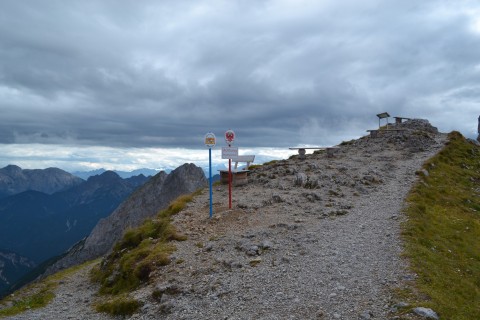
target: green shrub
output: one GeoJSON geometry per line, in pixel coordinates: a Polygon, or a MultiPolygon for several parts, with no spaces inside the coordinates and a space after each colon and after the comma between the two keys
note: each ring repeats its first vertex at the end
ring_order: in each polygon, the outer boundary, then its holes
{"type": "Polygon", "coordinates": [[[171,216],[181,211],[200,191],[190,195],[180,196],[174,201],[164,210],[160,211],[155,219],[146,220],[141,226],[126,231],[123,237],[115,246],[111,254],[104,259],[100,265],[92,269],[90,276],[92,281],[100,283],[99,293],[116,295],[132,291],[137,288],[143,283],[148,282],[151,273],[155,270],[170,263],[170,254],[176,249],[170,242],[174,240],[179,241],[187,240],[185,236],[179,234],[171,223],[171,216]]]}
{"type": "Polygon", "coordinates": [[[270,161],[263,164],[264,165],[270,165],[278,163],[278,160],[272,160],[270,161]]]}
{"type": "Polygon", "coordinates": [[[354,139],[347,141],[343,141],[338,145],[343,146],[352,145],[356,140],[354,139]]]}

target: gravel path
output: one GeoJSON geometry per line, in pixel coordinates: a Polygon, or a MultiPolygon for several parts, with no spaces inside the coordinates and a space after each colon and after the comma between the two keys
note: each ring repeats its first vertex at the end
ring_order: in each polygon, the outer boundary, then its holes
{"type": "Polygon", "coordinates": [[[89,265],[75,273],[70,275],[60,282],[56,292],[54,300],[44,308],[31,310],[16,316],[6,318],[6,319],[25,320],[37,320],[60,319],[84,320],[88,319],[103,320],[109,320],[113,318],[96,312],[92,309],[92,303],[94,300],[94,296],[98,289],[96,285],[91,284],[88,280],[88,273],[93,265],[89,265]]]}
{"type": "MultiPolygon", "coordinates": [[[[233,210],[227,210],[228,198],[226,185],[214,188],[214,219],[208,219],[208,191],[198,197],[176,216],[174,223],[180,231],[188,235],[188,240],[176,243],[177,250],[173,255],[171,264],[157,271],[151,284],[131,294],[144,303],[141,311],[129,319],[391,319],[390,309],[396,303],[391,296],[391,289],[402,286],[414,277],[407,272],[407,262],[401,259],[400,223],[404,218],[402,211],[405,198],[416,178],[416,173],[425,161],[441,149],[447,139],[445,134],[429,134],[360,139],[340,148],[333,158],[327,158],[325,154],[308,155],[306,160],[290,159],[259,168],[252,172],[249,184],[234,188],[233,210]],[[152,295],[153,290],[157,292],[156,299],[152,295]]],[[[93,313],[91,305],[95,288],[86,281],[84,270],[60,286],[54,302],[42,310],[32,311],[12,319],[112,319],[104,315],[93,313]]]]}

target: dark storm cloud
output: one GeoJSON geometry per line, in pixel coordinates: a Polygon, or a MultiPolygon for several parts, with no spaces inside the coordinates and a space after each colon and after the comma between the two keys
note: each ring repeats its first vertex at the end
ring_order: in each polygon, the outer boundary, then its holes
{"type": "Polygon", "coordinates": [[[313,144],[338,143],[339,139],[359,136],[376,123],[375,113],[387,111],[394,115],[428,118],[441,129],[470,131],[464,122],[475,121],[478,111],[480,63],[479,22],[474,20],[479,7],[468,1],[453,5],[440,1],[209,1],[200,3],[195,1],[88,1],[76,2],[54,1],[3,1],[0,17],[0,142],[95,145],[132,147],[196,147],[204,133],[211,131],[221,135],[228,128],[234,129],[242,143],[251,146],[289,146],[300,143],[313,144]]]}

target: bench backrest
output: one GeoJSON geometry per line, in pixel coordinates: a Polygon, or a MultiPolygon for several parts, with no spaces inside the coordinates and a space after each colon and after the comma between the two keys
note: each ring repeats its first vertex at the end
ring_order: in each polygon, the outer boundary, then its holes
{"type": "Polygon", "coordinates": [[[254,162],[255,156],[256,155],[240,155],[242,156],[232,157],[231,161],[235,162],[235,167],[234,167],[236,170],[239,162],[243,162],[247,163],[247,168],[246,166],[247,170],[250,164],[250,163],[254,162]]]}

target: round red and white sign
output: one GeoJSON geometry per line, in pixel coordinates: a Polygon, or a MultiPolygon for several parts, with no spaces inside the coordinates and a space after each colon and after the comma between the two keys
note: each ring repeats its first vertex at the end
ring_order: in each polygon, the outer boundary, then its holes
{"type": "Polygon", "coordinates": [[[233,142],[235,139],[235,134],[233,130],[227,130],[225,133],[225,139],[228,145],[231,146],[229,145],[233,144],[233,142]]]}

